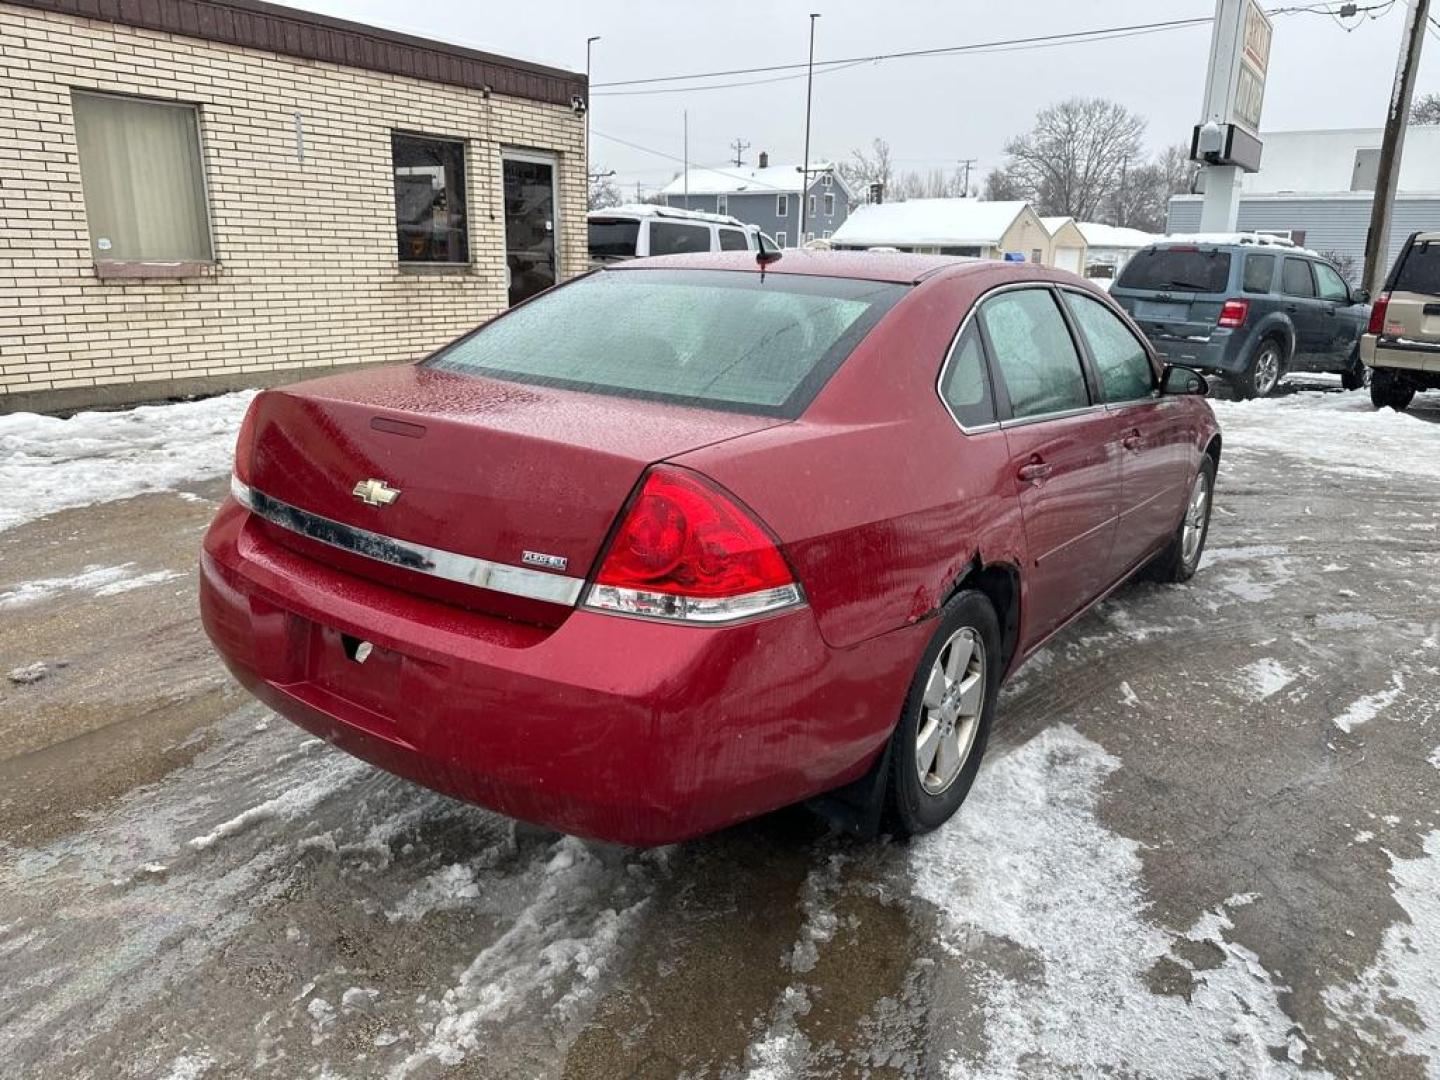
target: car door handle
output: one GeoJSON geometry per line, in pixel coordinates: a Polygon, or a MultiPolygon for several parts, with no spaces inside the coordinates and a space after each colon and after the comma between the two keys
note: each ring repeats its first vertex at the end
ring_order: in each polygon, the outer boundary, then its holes
{"type": "Polygon", "coordinates": [[[1138,430],[1132,430],[1123,437],[1121,441],[1123,447],[1129,450],[1137,450],[1141,448],[1144,442],[1143,438],[1138,430]]]}
{"type": "Polygon", "coordinates": [[[1020,466],[1017,472],[1017,476],[1021,481],[1035,483],[1049,476],[1052,470],[1052,466],[1042,461],[1032,461],[1020,466]]]}
{"type": "Polygon", "coordinates": [[[1298,305],[1292,304],[1285,305],[1285,310],[1290,313],[1294,313],[1298,311],[1298,305]]]}

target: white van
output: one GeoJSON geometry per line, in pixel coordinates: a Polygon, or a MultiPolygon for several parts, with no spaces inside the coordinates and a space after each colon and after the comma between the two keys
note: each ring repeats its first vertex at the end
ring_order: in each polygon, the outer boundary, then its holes
{"type": "Polygon", "coordinates": [[[656,255],[724,251],[756,251],[759,247],[760,230],[731,216],[652,205],[636,204],[588,212],[589,257],[592,267],[618,260],[656,255]]]}

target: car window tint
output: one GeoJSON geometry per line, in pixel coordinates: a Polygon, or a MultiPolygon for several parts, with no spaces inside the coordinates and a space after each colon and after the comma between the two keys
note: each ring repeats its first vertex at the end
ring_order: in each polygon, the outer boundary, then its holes
{"type": "Polygon", "coordinates": [[[1276,256],[1267,254],[1246,254],[1244,262],[1242,287],[1244,292],[1255,293],[1270,293],[1273,280],[1276,256]]]}
{"type": "Polygon", "coordinates": [[[720,271],[650,269],[601,271],[550,291],[514,309],[430,357],[425,364],[448,371],[618,396],[649,398],[770,415],[797,416],[880,317],[907,291],[902,284],[791,274],[766,276],[720,271]]]}
{"type": "Polygon", "coordinates": [[[1231,258],[1228,252],[1210,250],[1204,251],[1188,246],[1143,249],[1127,262],[1116,284],[1125,289],[1219,293],[1226,291],[1229,279],[1231,258]]]}
{"type": "Polygon", "coordinates": [[[710,251],[710,229],[706,226],[701,226],[660,221],[652,221],[650,225],[650,241],[649,254],[653,256],[710,251]]]}
{"type": "Polygon", "coordinates": [[[1339,274],[1329,265],[1321,263],[1314,263],[1313,267],[1320,297],[1328,301],[1346,302],[1349,298],[1348,288],[1339,274]]]}
{"type": "Polygon", "coordinates": [[[617,258],[634,257],[637,253],[637,243],[640,225],[639,221],[631,219],[593,219],[588,222],[588,239],[590,255],[595,258],[617,258]]]}
{"type": "Polygon", "coordinates": [[[1393,291],[1440,296],[1440,242],[1416,242],[1403,255],[1394,275],[1393,291]]]}
{"type": "Polygon", "coordinates": [[[941,395],[961,425],[972,428],[991,423],[996,419],[988,372],[979,331],[973,322],[968,325],[955,344],[941,387],[941,395]]]}
{"type": "Polygon", "coordinates": [[[746,235],[742,230],[727,228],[718,229],[719,236],[720,250],[724,251],[739,250],[747,250],[748,246],[746,235]]]}
{"type": "Polygon", "coordinates": [[[1084,407],[1090,403],[1079,358],[1065,322],[1048,289],[1024,289],[1002,293],[984,302],[980,312],[992,349],[998,375],[1003,379],[1015,418],[1045,414],[1084,407]]]}
{"type": "Polygon", "coordinates": [[[1088,345],[1107,401],[1128,401],[1150,397],[1155,385],[1154,373],[1144,347],[1118,317],[1099,301],[1075,292],[1066,291],[1062,294],[1088,345]]]}
{"type": "Polygon", "coordinates": [[[1286,257],[1284,261],[1282,271],[1282,292],[1287,295],[1301,297],[1312,297],[1316,295],[1314,282],[1309,261],[1300,258],[1286,257]]]}

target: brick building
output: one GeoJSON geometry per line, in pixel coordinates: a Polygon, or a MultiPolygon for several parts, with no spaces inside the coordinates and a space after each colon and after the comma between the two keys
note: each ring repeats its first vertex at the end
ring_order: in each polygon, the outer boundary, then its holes
{"type": "Polygon", "coordinates": [[[251,0],[0,0],[0,410],[73,408],[285,381],[340,366],[417,358],[518,299],[586,268],[584,76],[251,0]]]}

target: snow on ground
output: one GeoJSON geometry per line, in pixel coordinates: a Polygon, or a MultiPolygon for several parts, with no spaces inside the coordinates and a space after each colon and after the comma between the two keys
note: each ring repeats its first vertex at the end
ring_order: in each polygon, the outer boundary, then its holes
{"type": "Polygon", "coordinates": [[[83,412],[66,419],[27,413],[0,415],[0,488],[8,496],[0,509],[0,531],[63,509],[123,498],[225,473],[230,468],[238,425],[255,391],[243,391],[197,401],[141,407],[110,412],[83,412]]]}
{"type": "Polygon", "coordinates": [[[1395,884],[1394,898],[1408,918],[1389,925],[1374,963],[1350,986],[1328,990],[1324,997],[1333,1011],[1346,1019],[1346,1029],[1355,1031],[1362,1040],[1387,1049],[1430,1058],[1433,1075],[1440,1075],[1440,978],[1433,964],[1440,953],[1440,849],[1440,830],[1426,836],[1423,857],[1407,860],[1392,858],[1390,875],[1395,884]]]}
{"type": "Polygon", "coordinates": [[[1303,456],[1308,463],[1321,470],[1381,478],[1397,472],[1427,478],[1435,476],[1435,463],[1440,460],[1440,425],[1411,413],[1374,409],[1366,391],[1319,394],[1297,393],[1250,401],[1210,400],[1221,426],[1227,454],[1250,451],[1303,456]]]}
{"type": "Polygon", "coordinates": [[[22,582],[11,589],[0,593],[0,610],[12,609],[49,600],[63,593],[86,592],[98,596],[110,596],[182,577],[177,571],[160,570],[142,574],[134,574],[135,562],[127,562],[116,566],[88,565],[78,574],[63,577],[45,578],[22,582]]]}
{"type": "Polygon", "coordinates": [[[1148,921],[1138,843],[1105,829],[1095,814],[1102,784],[1121,762],[1068,725],[1056,725],[986,765],[960,813],[943,829],[915,842],[911,862],[917,893],[943,912],[943,944],[957,959],[979,959],[977,977],[987,990],[984,1061],[951,1060],[948,1073],[952,1078],[1055,1075],[1196,1076],[1298,1075],[1306,1039],[1278,1003],[1285,991],[1246,948],[1227,939],[1231,910],[1256,899],[1236,896],[1200,919],[1182,937],[1215,946],[1224,958],[1216,968],[1200,971],[1172,948],[1177,938],[1148,921]],[[1158,964],[1186,969],[1195,985],[1188,998],[1154,993],[1147,981],[1147,973],[1158,964]],[[987,962],[986,942],[999,946],[987,962]]]}
{"type": "Polygon", "coordinates": [[[1404,691],[1403,675],[1397,671],[1392,676],[1392,684],[1390,688],[1365,695],[1351,703],[1343,712],[1332,721],[1337,728],[1348,734],[1355,728],[1372,720],[1396,701],[1404,691]]]}

